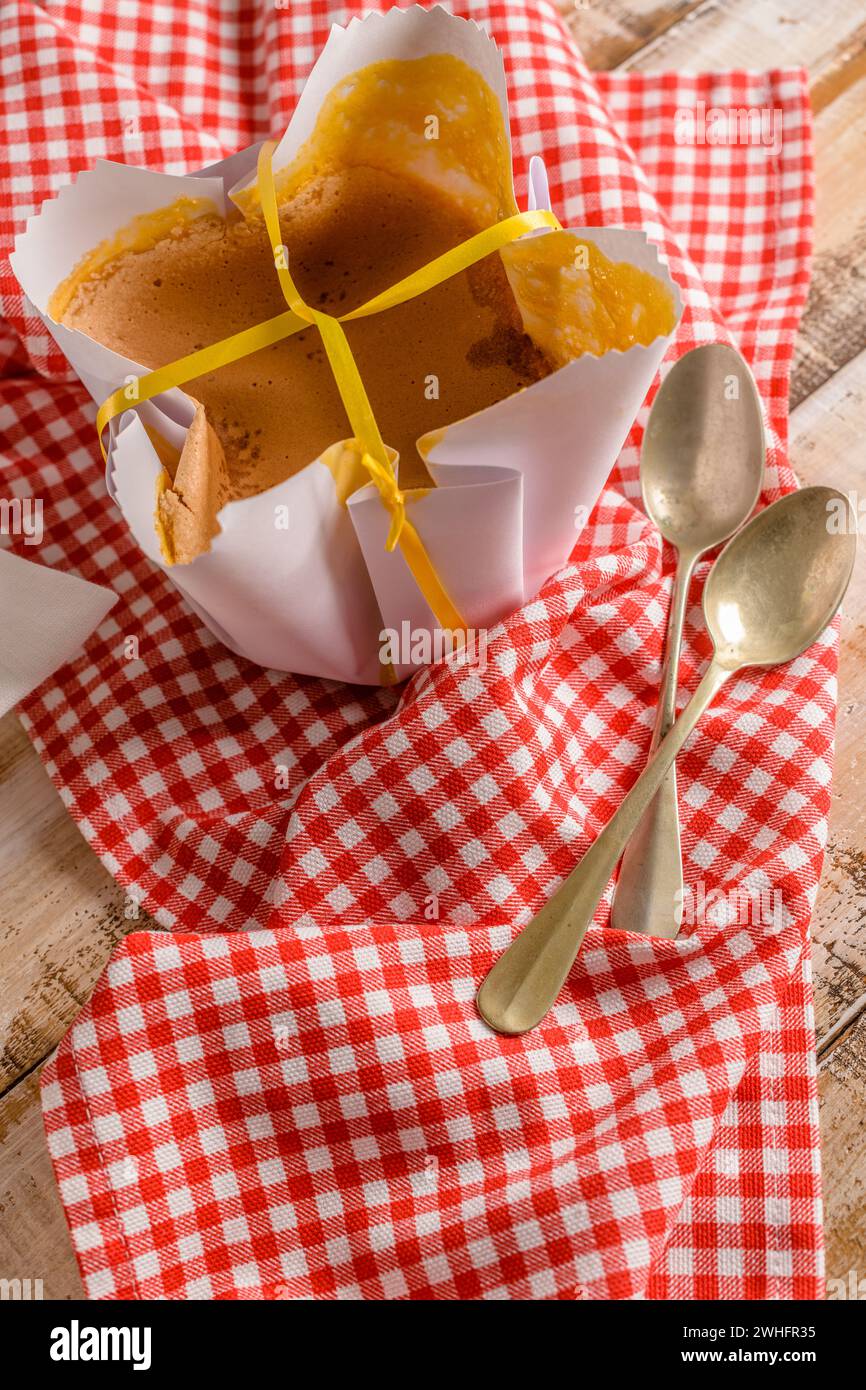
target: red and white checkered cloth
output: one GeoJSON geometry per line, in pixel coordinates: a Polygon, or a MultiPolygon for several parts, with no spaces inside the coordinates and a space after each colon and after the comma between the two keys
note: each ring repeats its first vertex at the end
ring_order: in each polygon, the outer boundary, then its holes
{"type": "MultiPolygon", "coordinates": [[[[705,922],[671,942],[609,931],[603,905],[559,1003],[540,1029],[519,1039],[492,1035],[473,1011],[473,992],[494,958],[576,862],[643,765],[650,736],[672,563],[635,499],[643,413],[569,566],[491,636],[486,672],[446,664],[419,674],[402,692],[360,690],[258,670],[225,651],[139,551],[105,493],[90,405],[4,270],[1,404],[7,486],[45,499],[44,562],[114,586],[122,598],[79,657],[26,701],[24,721],[71,813],[109,870],[170,932],[136,932],[121,945],[43,1079],[47,1135],[86,1288],[93,1297],[819,1297],[822,1291],[820,1193],[807,929],[826,837],[834,711],[835,633],[785,668],[732,680],[679,761],[686,881],[712,889],[778,892],[783,910],[770,922],[705,922]]],[[[731,334],[752,363],[771,421],[765,501],[795,486],[784,450],[787,375],[808,277],[812,205],[809,110],[803,73],[590,77],[550,4],[497,1],[454,7],[487,24],[503,49],[511,94],[518,187],[532,153],[546,155],[555,209],[566,223],[640,225],[662,245],[688,304],[676,351],[731,334]],[[781,147],[675,144],[677,108],[772,108],[784,117],[781,147]]],[[[100,155],[182,171],[282,128],[329,27],[353,7],[183,4],[6,0],[4,123],[13,141],[0,166],[3,243],[45,196],[100,155]]],[[[705,565],[691,595],[682,667],[683,694],[694,686],[709,650],[697,603],[705,565]]]]}

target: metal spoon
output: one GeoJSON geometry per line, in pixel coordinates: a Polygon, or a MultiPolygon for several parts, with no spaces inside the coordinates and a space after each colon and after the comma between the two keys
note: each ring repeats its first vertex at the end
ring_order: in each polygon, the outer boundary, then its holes
{"type": "MultiPolygon", "coordinates": [[[[649,755],[653,755],[676,716],[677,676],[688,591],[696,563],[704,553],[730,538],[751,515],[759,496],[765,464],[765,437],[759,395],[746,362],[734,349],[721,343],[695,349],[678,360],[662,383],[651,410],[641,454],[641,484],[645,511],[679,555],[669,615],[659,698],[649,755]]],[[[682,902],[683,881],[675,763],[673,764],[630,840],[622,860],[611,909],[613,927],[667,938],[677,935],[676,905],[682,902]]]]}
{"type": "Polygon", "coordinates": [[[843,494],[827,487],[812,487],[787,496],[757,514],[729,543],[710,572],[703,596],[704,615],[713,641],[714,656],[693,696],[622,803],[566,881],[493,966],[478,992],[477,1004],[482,1017],[496,1031],[518,1035],[536,1026],[553,1004],[567,976],[620,854],[695,724],[728,678],[745,666],[773,666],[790,660],[812,645],[837,611],[851,577],[856,543],[854,511],[843,494]]]}

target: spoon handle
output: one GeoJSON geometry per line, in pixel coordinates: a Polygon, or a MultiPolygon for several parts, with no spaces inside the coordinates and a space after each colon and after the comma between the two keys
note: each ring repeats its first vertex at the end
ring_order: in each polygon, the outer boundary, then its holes
{"type": "MultiPolygon", "coordinates": [[[[678,930],[675,909],[682,900],[683,883],[676,766],[673,762],[654,797],[641,818],[625,849],[611,907],[611,921],[614,928],[663,937],[675,937],[678,930]]],[[[681,552],[678,560],[666,634],[665,653],[654,729],[649,751],[650,758],[674,722],[676,711],[677,678],[688,591],[699,552],[681,552]]]]}
{"type": "Polygon", "coordinates": [[[712,661],[693,696],[613,816],[564,883],[493,966],[479,989],[476,1004],[484,1020],[495,1030],[507,1034],[521,1034],[536,1026],[554,1003],[574,961],[588,927],[625,844],[658,789],[666,773],[697,722],[732,671],[712,661]]]}

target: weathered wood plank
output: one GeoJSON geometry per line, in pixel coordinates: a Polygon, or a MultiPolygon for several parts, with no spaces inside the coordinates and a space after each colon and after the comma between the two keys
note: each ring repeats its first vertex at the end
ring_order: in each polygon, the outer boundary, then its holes
{"type": "MultiPolygon", "coordinates": [[[[830,0],[818,7],[813,0],[785,0],[785,4],[756,3],[752,0],[707,0],[666,26],[659,36],[616,65],[629,70],[651,71],[744,68],[759,70],[792,65],[806,65],[813,73],[824,72],[847,54],[863,24],[863,12],[858,0],[830,0]]],[[[579,43],[578,29],[570,25],[579,43]]]]}
{"type": "Polygon", "coordinates": [[[143,915],[136,924],[125,918],[125,897],[86,844],[50,782],[16,718],[11,715],[0,721],[0,942],[0,1091],[43,1059],[58,1043],[88,997],[114,944],[131,926],[149,923],[143,915]]]}
{"type": "Polygon", "coordinates": [[[665,4],[647,0],[630,0],[628,4],[615,0],[557,0],[558,7],[569,29],[573,33],[587,63],[591,67],[602,70],[617,67],[679,22],[702,7],[702,0],[671,0],[665,4]]]}
{"type": "Polygon", "coordinates": [[[815,76],[810,91],[813,113],[819,115],[863,77],[866,72],[866,22],[846,36],[829,65],[817,67],[814,63],[810,63],[812,72],[815,76]]]}
{"type": "Polygon", "coordinates": [[[76,1299],[84,1295],[45,1141],[39,1104],[37,1076],[31,1075],[21,1081],[0,1100],[0,1279],[31,1280],[31,1294],[35,1291],[34,1281],[42,1280],[42,1296],[46,1299],[76,1299]]]}
{"type": "Polygon", "coordinates": [[[810,294],[799,337],[792,383],[792,402],[799,403],[866,347],[866,179],[862,178],[863,154],[866,143],[866,50],[837,70],[855,79],[814,118],[817,179],[815,256],[810,294]]]}
{"type": "MultiPolygon", "coordinates": [[[[861,544],[851,586],[845,600],[840,650],[839,703],[829,837],[822,885],[813,921],[817,1029],[820,1041],[861,996],[866,1005],[866,852],[866,809],[862,795],[866,731],[866,551],[861,544]]],[[[792,461],[804,483],[833,485],[863,502],[866,519],[866,461],[861,444],[866,433],[866,355],[864,351],[791,414],[790,451],[792,461]]]]}
{"type": "MultiPolygon", "coordinates": [[[[856,1280],[866,1279],[866,1160],[866,1109],[863,1098],[866,1091],[866,1015],[861,1015],[855,1026],[850,1029],[822,1061],[819,1070],[819,1084],[824,1180],[825,1232],[828,1281],[838,1279],[849,1285],[849,1272],[854,1271],[856,1280]]],[[[838,1292],[831,1283],[827,1292],[831,1296],[838,1292]]]]}

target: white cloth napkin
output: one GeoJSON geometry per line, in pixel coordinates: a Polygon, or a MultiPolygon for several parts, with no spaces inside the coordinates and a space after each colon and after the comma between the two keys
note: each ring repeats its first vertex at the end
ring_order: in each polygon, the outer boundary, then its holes
{"type": "Polygon", "coordinates": [[[118,596],[112,590],[24,559],[5,550],[0,550],[0,624],[3,636],[0,648],[0,717],[7,712],[75,654],[117,601],[118,596]]]}

